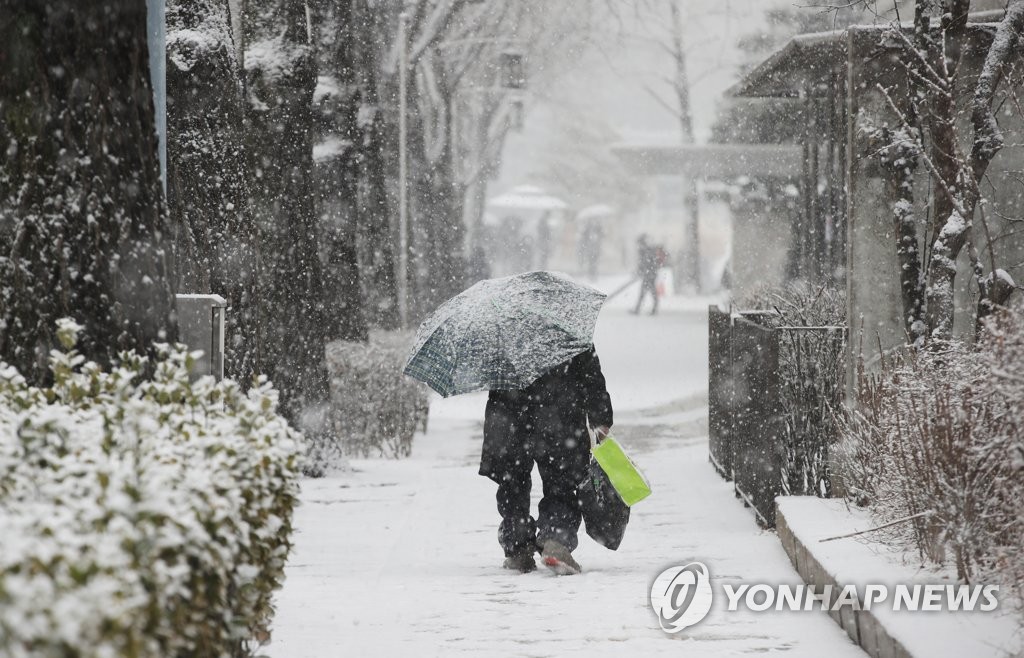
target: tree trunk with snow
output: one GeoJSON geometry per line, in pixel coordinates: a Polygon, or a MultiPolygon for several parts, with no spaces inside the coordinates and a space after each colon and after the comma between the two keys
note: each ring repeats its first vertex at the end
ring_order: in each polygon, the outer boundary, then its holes
{"type": "Polygon", "coordinates": [[[969,235],[973,210],[966,212],[965,199],[971,182],[962,175],[961,165],[964,159],[958,144],[956,101],[955,95],[958,82],[962,48],[966,30],[970,0],[943,0],[939,19],[942,38],[932,40],[926,53],[935,75],[932,85],[923,87],[928,99],[925,119],[930,135],[930,155],[933,165],[934,209],[931,235],[936,236],[926,277],[927,321],[929,332],[935,335],[950,336],[953,327],[956,261],[969,235]]]}
{"type": "Polygon", "coordinates": [[[387,14],[366,0],[353,0],[350,23],[352,72],[346,73],[358,89],[358,109],[356,113],[359,140],[357,146],[355,167],[358,175],[356,190],[356,236],[359,272],[363,290],[363,314],[369,324],[388,329],[396,329],[399,321],[395,272],[395,261],[397,237],[393,230],[398,224],[391,221],[395,208],[390,202],[387,158],[388,139],[381,82],[382,72],[383,45],[378,37],[381,24],[387,14]]]}
{"type": "Polygon", "coordinates": [[[324,281],[320,257],[320,226],[315,210],[313,178],[313,96],[317,80],[317,61],[308,27],[306,2],[299,0],[267,0],[249,3],[245,65],[248,78],[251,124],[249,136],[256,178],[253,188],[253,202],[261,234],[261,315],[264,332],[263,368],[281,392],[281,410],[297,426],[317,435],[328,393],[324,351],[326,336],[324,281]]]}
{"type": "Polygon", "coordinates": [[[437,76],[436,102],[427,106],[428,100],[421,98],[427,91],[415,88],[410,95],[410,105],[418,107],[421,115],[410,135],[411,161],[414,165],[411,218],[415,229],[413,242],[414,256],[414,298],[410,306],[414,318],[421,319],[465,287],[466,271],[464,253],[465,226],[462,221],[462,207],[465,191],[456,179],[452,159],[452,133],[451,112],[454,92],[446,84],[442,76],[437,76]]]}
{"type": "MultiPolygon", "coordinates": [[[[972,123],[974,130],[974,138],[970,158],[971,171],[974,181],[981,181],[992,160],[1002,148],[1005,140],[997,121],[993,107],[996,93],[1013,60],[1019,57],[1021,37],[1024,32],[1024,1],[1016,0],[1014,4],[1010,5],[1004,18],[997,29],[993,43],[988,53],[976,86],[972,102],[972,123]]],[[[992,271],[988,276],[978,276],[979,296],[977,319],[979,323],[999,306],[1005,304],[1017,286],[1009,274],[992,263],[992,271]]]]}
{"type": "Polygon", "coordinates": [[[109,365],[120,350],[150,351],[154,340],[174,340],[171,264],[165,244],[169,232],[162,197],[147,44],[145,0],[110,0],[99,4],[61,1],[38,3],[0,0],[0,152],[5,154],[0,163],[0,282],[0,359],[16,367],[31,381],[39,383],[47,379],[46,358],[55,344],[55,320],[68,315],[86,327],[77,348],[90,360],[109,365]]]}
{"type": "Polygon", "coordinates": [[[924,318],[925,305],[921,257],[918,233],[918,221],[915,210],[914,177],[918,163],[920,144],[920,132],[912,125],[893,130],[886,127],[878,130],[878,138],[886,147],[879,149],[881,164],[886,173],[887,188],[890,196],[894,200],[892,212],[896,243],[896,253],[899,270],[903,325],[910,344],[920,347],[923,343],[926,333],[924,318]]]}
{"type": "MultiPolygon", "coordinates": [[[[1018,1],[1009,6],[988,52],[972,98],[973,145],[969,154],[962,153],[955,95],[959,80],[962,50],[966,39],[969,0],[922,0],[916,5],[913,40],[902,37],[897,26],[896,37],[904,42],[912,118],[920,116],[921,128],[927,132],[928,140],[915,135],[917,127],[903,114],[904,128],[894,132],[884,158],[897,163],[909,144],[927,165],[933,183],[934,211],[927,235],[934,236],[921,255],[915,257],[902,246],[912,244],[909,227],[913,224],[910,202],[903,202],[911,181],[899,167],[888,166],[890,184],[897,188],[897,236],[906,319],[912,321],[914,306],[908,306],[912,268],[923,268],[925,336],[948,337],[952,334],[955,312],[956,260],[967,246],[980,296],[975,319],[979,321],[1014,291],[1013,281],[992,262],[992,272],[986,276],[973,239],[973,221],[982,198],[980,182],[1004,140],[992,109],[997,89],[1018,48],[1021,30],[1024,26],[1024,3],[1018,1]]],[[[913,343],[918,344],[922,335],[907,327],[913,343]]]]}
{"type": "Polygon", "coordinates": [[[364,145],[364,186],[360,191],[362,218],[359,235],[361,255],[360,259],[361,275],[367,294],[365,302],[367,320],[380,327],[394,330],[399,324],[395,264],[397,238],[393,235],[391,219],[395,206],[390,202],[388,170],[386,123],[379,105],[375,110],[373,120],[367,130],[364,145]]]}
{"type": "Polygon", "coordinates": [[[168,167],[168,198],[175,239],[179,291],[220,294],[228,300],[231,310],[227,329],[225,366],[227,375],[244,383],[259,370],[260,343],[257,232],[249,205],[247,159],[244,150],[244,100],[241,73],[232,31],[228,0],[169,0],[167,9],[168,167]]]}
{"type": "Polygon", "coordinates": [[[320,0],[313,2],[317,53],[320,76],[314,102],[318,126],[316,133],[318,155],[316,165],[319,181],[318,212],[321,217],[328,337],[346,340],[366,340],[367,326],[364,315],[357,241],[362,223],[362,201],[360,191],[365,188],[364,157],[367,121],[372,115],[367,111],[366,97],[373,80],[360,61],[365,46],[359,21],[367,18],[358,14],[355,2],[327,2],[320,0]]]}

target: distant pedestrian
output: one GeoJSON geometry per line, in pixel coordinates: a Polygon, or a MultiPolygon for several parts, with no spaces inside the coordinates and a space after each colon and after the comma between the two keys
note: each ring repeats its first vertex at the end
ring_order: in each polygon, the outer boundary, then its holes
{"type": "Polygon", "coordinates": [[[536,249],[538,261],[536,269],[543,270],[547,269],[552,247],[551,241],[552,237],[552,232],[548,217],[549,213],[545,211],[545,214],[539,219],[536,233],[537,241],[536,249]]]}
{"type": "Polygon", "coordinates": [[[499,542],[506,556],[504,567],[525,573],[536,569],[534,554],[540,551],[544,564],[560,575],[578,574],[581,569],[571,554],[577,545],[581,514],[576,488],[588,474],[591,447],[587,424],[601,437],[608,434],[613,418],[611,402],[596,353],[592,347],[543,375],[524,390],[492,390],[489,394],[485,415],[483,448],[479,473],[498,483],[497,504],[502,520],[499,529],[499,542]],[[530,495],[533,465],[536,461],[543,485],[543,493],[536,521],[530,512],[530,495]]]}
{"type": "Polygon", "coordinates": [[[648,243],[646,234],[641,234],[637,240],[637,275],[641,282],[641,290],[633,313],[638,314],[645,298],[649,293],[653,301],[652,316],[657,313],[659,301],[657,287],[657,278],[659,269],[664,260],[664,251],[659,247],[648,243]]]}
{"type": "Polygon", "coordinates": [[[591,280],[596,278],[601,255],[603,236],[603,229],[599,219],[588,219],[584,225],[579,246],[579,256],[580,269],[585,271],[591,280]]]}

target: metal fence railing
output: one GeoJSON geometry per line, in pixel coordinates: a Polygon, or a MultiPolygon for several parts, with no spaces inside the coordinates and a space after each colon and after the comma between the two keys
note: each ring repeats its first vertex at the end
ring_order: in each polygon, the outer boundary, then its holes
{"type": "Polygon", "coordinates": [[[775,526],[774,498],[783,494],[829,495],[828,448],[835,435],[832,412],[841,401],[841,363],[846,341],[845,326],[802,327],[777,325],[775,313],[763,311],[726,312],[712,306],[709,310],[709,459],[722,476],[734,482],[735,493],[753,510],[761,526],[775,526]]]}

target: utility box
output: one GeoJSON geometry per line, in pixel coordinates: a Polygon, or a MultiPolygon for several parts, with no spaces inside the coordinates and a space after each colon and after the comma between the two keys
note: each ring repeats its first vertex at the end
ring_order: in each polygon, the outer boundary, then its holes
{"type": "Polygon", "coordinates": [[[218,380],[223,379],[224,371],[225,320],[227,301],[222,297],[215,294],[176,294],[176,300],[179,340],[192,351],[200,350],[204,353],[198,360],[192,373],[193,377],[211,375],[218,380]]]}

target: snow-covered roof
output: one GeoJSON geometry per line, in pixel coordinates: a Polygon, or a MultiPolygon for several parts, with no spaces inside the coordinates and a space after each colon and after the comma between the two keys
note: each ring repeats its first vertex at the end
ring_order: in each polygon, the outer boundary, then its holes
{"type": "MultiPolygon", "coordinates": [[[[880,34],[892,27],[888,25],[863,25],[840,30],[797,35],[726,91],[726,96],[762,98],[797,98],[802,91],[824,87],[829,81],[831,74],[846,63],[848,34],[852,31],[865,32],[876,31],[880,34]]],[[[994,27],[991,21],[999,21],[1003,11],[987,11],[969,14],[968,37],[982,38],[979,44],[987,50],[994,27]]],[[[902,29],[906,32],[912,31],[912,25],[903,24],[902,29]]]]}
{"type": "Polygon", "coordinates": [[[580,210],[576,216],[576,220],[584,221],[592,219],[598,219],[612,217],[616,214],[616,210],[612,207],[606,204],[598,203],[586,207],[580,210]]]}
{"type": "Polygon", "coordinates": [[[726,92],[728,96],[745,97],[796,97],[806,85],[825,81],[834,68],[846,60],[846,29],[828,32],[812,33],[797,35],[755,68],[726,92]]]}
{"type": "Polygon", "coordinates": [[[542,210],[562,210],[567,208],[568,204],[560,199],[547,193],[540,187],[529,185],[520,185],[505,193],[491,199],[487,203],[488,207],[503,209],[542,210]]]}

